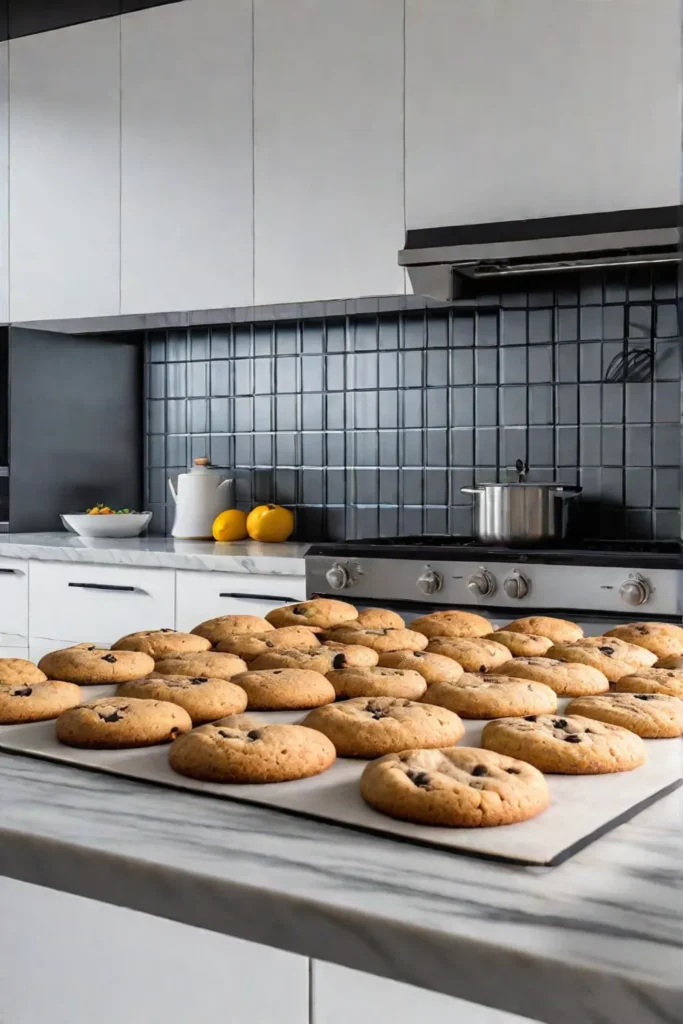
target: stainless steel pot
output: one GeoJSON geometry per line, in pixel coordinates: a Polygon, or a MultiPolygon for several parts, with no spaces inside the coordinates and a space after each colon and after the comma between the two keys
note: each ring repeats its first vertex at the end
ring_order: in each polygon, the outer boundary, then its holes
{"type": "Polygon", "coordinates": [[[567,528],[567,499],[577,496],[582,487],[520,482],[516,483],[485,483],[473,488],[463,487],[461,491],[475,496],[474,509],[474,534],[476,539],[483,543],[525,547],[564,540],[567,528]]]}

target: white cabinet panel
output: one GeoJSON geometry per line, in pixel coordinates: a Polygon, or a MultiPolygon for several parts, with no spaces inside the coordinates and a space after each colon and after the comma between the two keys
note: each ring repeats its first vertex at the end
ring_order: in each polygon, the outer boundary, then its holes
{"type": "Polygon", "coordinates": [[[246,574],[186,571],[177,571],[176,577],[177,595],[177,629],[186,631],[209,618],[230,614],[249,614],[263,617],[274,608],[286,603],[304,600],[306,595],[305,577],[275,575],[263,576],[246,574]]]}
{"type": "Polygon", "coordinates": [[[77,638],[75,642],[89,641],[110,645],[125,634],[145,629],[173,628],[175,616],[175,573],[171,570],[104,566],[96,565],[33,562],[31,566],[30,585],[30,634],[31,638],[52,639],[77,638]]]}
{"type": "Polygon", "coordinates": [[[252,25],[250,0],[187,0],[123,16],[122,23],[122,313],[248,305],[253,302],[252,140],[252,25]]]}
{"type": "Polygon", "coordinates": [[[239,1024],[308,1024],[308,960],[299,956],[143,914],[0,877],[0,949],[0,1018],[8,1024],[36,1024],[41,1021],[59,1024],[182,1024],[197,1020],[216,1020],[239,1024]],[[39,984],[32,963],[44,964],[39,984]]]}
{"type": "Polygon", "coordinates": [[[29,657],[28,646],[0,646],[0,658],[22,658],[26,659],[29,657]]]}
{"type": "Polygon", "coordinates": [[[6,322],[9,317],[9,240],[8,231],[9,209],[9,147],[9,42],[0,42],[0,323],[6,322]]]}
{"type": "Polygon", "coordinates": [[[83,642],[81,640],[61,638],[49,639],[30,637],[28,648],[28,658],[37,665],[46,654],[83,642]]]}
{"type": "Polygon", "coordinates": [[[680,143],[680,32],[678,0],[561,3],[544,0],[406,0],[406,214],[410,228],[679,203],[680,143]]]}
{"type": "Polygon", "coordinates": [[[255,283],[257,304],[329,299],[404,292],[403,274],[397,265],[397,252],[403,243],[404,213],[403,160],[403,0],[346,0],[341,4],[314,0],[255,0],[254,82],[255,152],[255,283]]]}
{"type": "Polygon", "coordinates": [[[119,19],[112,18],[12,40],[10,44],[10,310],[12,320],[108,315],[119,312],[120,229],[120,135],[119,112],[120,74],[119,19]]]}
{"type": "Polygon", "coordinates": [[[0,558],[0,626],[3,630],[0,634],[0,644],[7,646],[26,646],[28,633],[28,562],[9,558],[0,558]]]}
{"type": "Polygon", "coordinates": [[[393,1024],[416,1024],[420,1022],[437,1021],[441,1024],[534,1024],[530,1019],[484,1007],[459,999],[319,961],[314,961],[312,990],[313,1012],[312,1024],[371,1024],[387,1021],[393,1024]]]}

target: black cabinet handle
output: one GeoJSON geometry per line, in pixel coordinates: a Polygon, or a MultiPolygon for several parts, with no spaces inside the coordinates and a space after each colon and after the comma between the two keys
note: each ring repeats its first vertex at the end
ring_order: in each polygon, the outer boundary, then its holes
{"type": "Polygon", "coordinates": [[[260,600],[287,603],[297,603],[298,599],[279,596],[259,594],[227,593],[219,593],[219,597],[224,598],[255,600],[260,600]]]}
{"type": "Polygon", "coordinates": [[[0,574],[17,574],[19,570],[8,568],[0,568],[0,574]]]}
{"type": "Polygon", "coordinates": [[[119,592],[135,592],[137,588],[130,586],[125,586],[89,583],[69,582],[68,587],[97,590],[119,592]]]}

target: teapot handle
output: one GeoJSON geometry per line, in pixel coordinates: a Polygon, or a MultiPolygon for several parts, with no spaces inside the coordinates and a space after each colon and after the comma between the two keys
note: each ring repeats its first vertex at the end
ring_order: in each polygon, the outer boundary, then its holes
{"type": "Polygon", "coordinates": [[[173,486],[173,484],[171,478],[168,479],[168,484],[174,503],[177,503],[177,494],[173,486]]]}

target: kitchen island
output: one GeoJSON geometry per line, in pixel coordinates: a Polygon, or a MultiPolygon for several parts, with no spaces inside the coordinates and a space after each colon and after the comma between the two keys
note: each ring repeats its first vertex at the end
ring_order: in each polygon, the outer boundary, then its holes
{"type": "MultiPolygon", "coordinates": [[[[683,795],[680,789],[554,869],[522,868],[433,851],[254,807],[204,798],[0,753],[0,874],[30,885],[0,879],[0,1018],[8,1024],[30,1024],[41,1017],[3,1011],[2,998],[22,1000],[33,955],[22,936],[61,935],[62,943],[50,941],[54,958],[65,944],[69,922],[82,906],[90,956],[73,962],[73,984],[82,998],[90,976],[95,998],[103,991],[103,1008],[127,994],[127,1024],[151,1024],[163,1018],[144,1008],[145,986],[162,985],[166,1002],[180,1000],[177,1016],[162,1016],[173,1024],[193,1019],[190,1007],[182,1008],[181,969],[196,960],[203,987],[202,1011],[221,1006],[233,1024],[248,1020],[294,1024],[388,1021],[397,1024],[433,1016],[450,1024],[519,1024],[519,1018],[565,1024],[679,1024],[683,1000],[683,795]],[[121,929],[133,960],[128,969],[114,941],[115,928],[121,929]],[[41,926],[41,896],[72,902],[52,908],[41,926]],[[136,977],[136,998],[127,993],[136,977]],[[167,969],[157,975],[159,956],[167,969]]],[[[81,1017],[67,1007],[48,1016],[52,1024],[81,1024],[81,1017]]],[[[106,1024],[120,1018],[99,1015],[106,1024]]]]}

